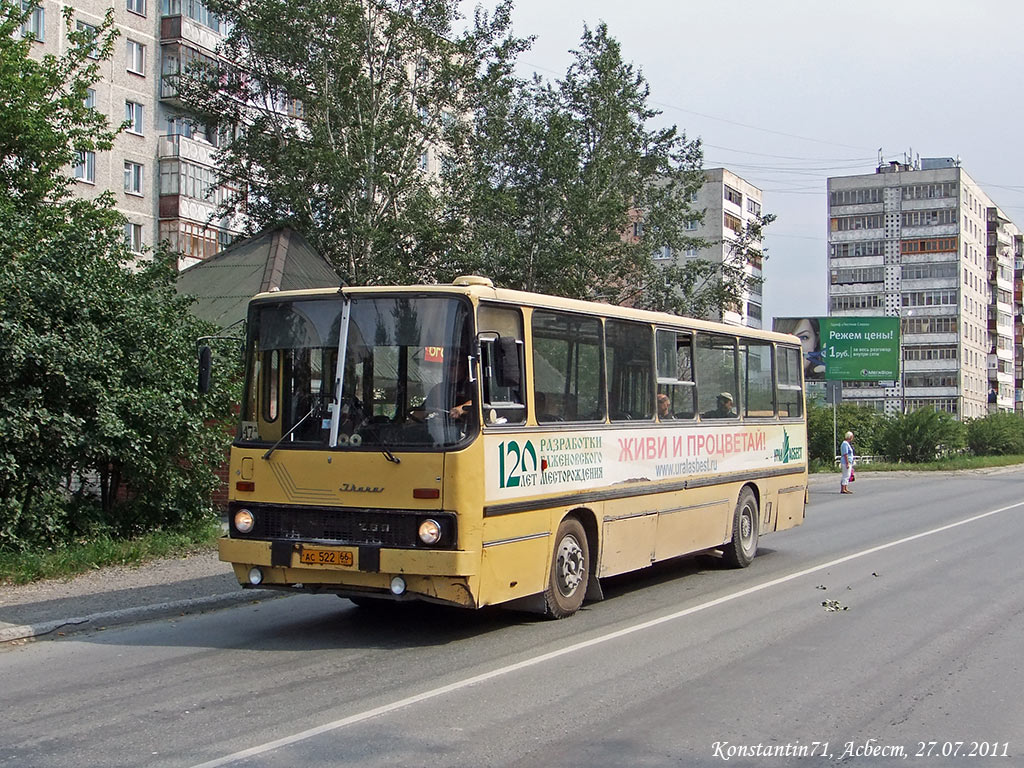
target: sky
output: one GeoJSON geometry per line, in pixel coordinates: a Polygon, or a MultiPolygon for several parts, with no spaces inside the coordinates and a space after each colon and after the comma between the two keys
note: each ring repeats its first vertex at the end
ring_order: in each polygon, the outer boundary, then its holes
{"type": "Polygon", "coordinates": [[[621,44],[623,58],[637,66],[650,84],[649,105],[663,112],[654,124],[674,124],[689,137],[703,140],[705,168],[726,167],[762,190],[763,210],[778,217],[765,231],[764,323],[770,329],[772,317],[826,315],[827,212],[826,178],[875,172],[879,159],[904,161],[905,156],[960,158],[963,168],[1016,224],[1024,230],[1024,3],[1019,0],[859,0],[848,4],[823,0],[630,0],[515,0],[513,27],[517,36],[536,36],[533,47],[520,57],[520,74],[537,73],[552,80],[564,75],[586,24],[593,27],[602,21],[621,44]]]}

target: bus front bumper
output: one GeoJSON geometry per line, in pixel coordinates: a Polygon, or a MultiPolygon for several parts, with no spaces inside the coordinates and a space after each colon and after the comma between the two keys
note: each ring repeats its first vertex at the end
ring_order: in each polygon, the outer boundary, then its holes
{"type": "Polygon", "coordinates": [[[318,545],[294,542],[273,542],[262,540],[243,540],[224,537],[219,540],[219,559],[232,565],[236,578],[243,587],[280,588],[314,592],[325,591],[343,594],[391,595],[392,580],[398,575],[405,581],[407,598],[433,600],[472,607],[477,603],[471,594],[470,582],[477,572],[480,557],[478,552],[442,550],[416,550],[318,545]],[[250,573],[258,567],[261,578],[258,584],[253,584],[250,573]]]}

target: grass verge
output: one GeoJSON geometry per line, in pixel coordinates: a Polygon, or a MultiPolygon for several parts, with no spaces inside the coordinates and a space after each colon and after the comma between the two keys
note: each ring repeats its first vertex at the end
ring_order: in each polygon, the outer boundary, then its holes
{"type": "Polygon", "coordinates": [[[116,539],[106,536],[40,551],[24,552],[0,552],[0,584],[25,584],[44,579],[72,577],[79,574],[113,565],[140,565],[153,559],[182,556],[214,548],[221,529],[219,520],[205,522],[192,529],[173,532],[159,531],[132,539],[116,539]]]}
{"type": "MultiPolygon", "coordinates": [[[[901,471],[948,471],[981,469],[1024,464],[1024,455],[1011,455],[1007,456],[954,456],[932,462],[920,463],[895,463],[875,461],[869,464],[857,463],[855,467],[857,473],[868,472],[901,471]]],[[[812,471],[839,473],[837,467],[824,469],[820,468],[812,471]]]]}

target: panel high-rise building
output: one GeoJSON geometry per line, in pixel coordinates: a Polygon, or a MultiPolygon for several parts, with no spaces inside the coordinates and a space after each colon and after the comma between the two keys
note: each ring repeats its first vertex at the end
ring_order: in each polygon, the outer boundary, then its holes
{"type": "MultiPolygon", "coordinates": [[[[762,194],[760,189],[725,168],[704,169],[705,182],[690,203],[695,211],[704,211],[703,221],[693,219],[685,224],[692,235],[708,242],[708,247],[701,249],[693,248],[678,252],[665,247],[655,254],[654,259],[660,263],[682,263],[690,259],[703,259],[719,263],[734,257],[732,244],[751,220],[761,214],[762,194]]],[[[756,328],[763,328],[763,302],[761,286],[757,285],[749,290],[744,290],[739,305],[707,319],[756,328]]],[[[757,278],[762,278],[762,258],[751,254],[742,265],[745,275],[757,278]]],[[[758,249],[762,245],[758,242],[750,244],[758,249]]]]}
{"type": "Polygon", "coordinates": [[[951,413],[962,419],[977,418],[996,411],[1013,411],[1020,400],[1020,340],[1015,331],[1015,272],[1021,261],[1021,234],[1009,218],[954,159],[928,158],[912,163],[882,163],[874,173],[828,179],[828,313],[833,316],[888,316],[901,318],[901,379],[890,382],[843,382],[843,401],[871,405],[888,413],[909,412],[926,406],[951,413]]]}
{"type": "MultiPolygon", "coordinates": [[[[117,136],[111,151],[83,153],[74,171],[76,193],[89,199],[108,189],[115,192],[118,210],[127,218],[125,237],[136,254],[162,240],[181,253],[181,268],[208,257],[225,247],[241,230],[237,223],[216,217],[216,208],[223,191],[217,188],[213,156],[217,137],[185,116],[173,82],[192,60],[213,59],[223,31],[219,19],[197,0],[125,0],[113,5],[115,26],[119,32],[111,59],[100,63],[100,77],[88,94],[88,104],[104,113],[113,127],[126,120],[130,125],[117,136]]],[[[70,45],[61,13],[66,4],[48,0],[37,0],[22,33],[34,35],[33,55],[59,54],[70,45]]],[[[75,29],[97,29],[110,5],[104,0],[71,0],[75,29]]]]}

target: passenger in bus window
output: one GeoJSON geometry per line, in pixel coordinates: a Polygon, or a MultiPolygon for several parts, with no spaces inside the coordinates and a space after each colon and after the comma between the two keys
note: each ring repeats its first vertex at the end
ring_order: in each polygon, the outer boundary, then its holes
{"type": "Polygon", "coordinates": [[[661,392],[657,397],[658,410],[659,420],[665,420],[674,419],[675,417],[671,410],[671,402],[667,394],[661,392]]]}
{"type": "Polygon", "coordinates": [[[716,401],[717,405],[715,409],[703,413],[702,418],[733,418],[737,415],[733,407],[733,398],[730,392],[721,392],[717,397],[716,401]]]}
{"type": "Polygon", "coordinates": [[[536,407],[536,419],[539,423],[557,421],[563,421],[561,417],[549,411],[546,392],[535,392],[534,396],[536,407]]]}

